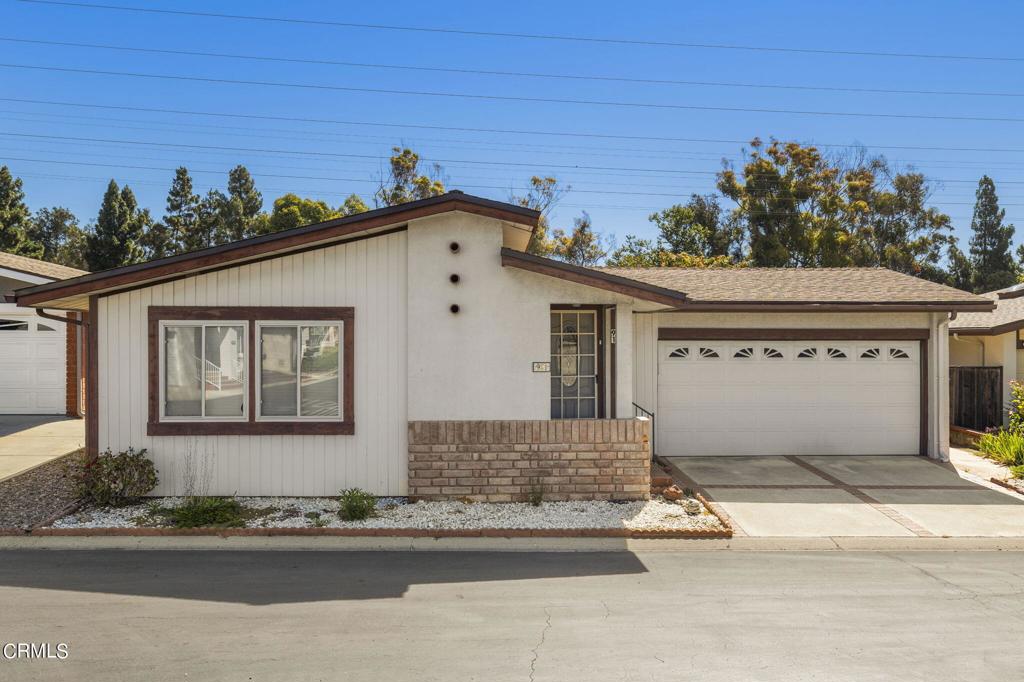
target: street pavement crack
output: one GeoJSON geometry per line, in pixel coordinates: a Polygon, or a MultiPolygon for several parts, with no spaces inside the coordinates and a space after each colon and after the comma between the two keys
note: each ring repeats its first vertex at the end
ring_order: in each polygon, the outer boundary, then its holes
{"type": "Polygon", "coordinates": [[[539,657],[539,651],[545,642],[547,633],[551,626],[551,613],[549,608],[546,607],[543,609],[546,616],[545,624],[541,632],[540,638],[537,644],[532,650],[532,658],[530,664],[530,669],[529,680],[533,682],[535,677],[536,667],[539,657]]]}

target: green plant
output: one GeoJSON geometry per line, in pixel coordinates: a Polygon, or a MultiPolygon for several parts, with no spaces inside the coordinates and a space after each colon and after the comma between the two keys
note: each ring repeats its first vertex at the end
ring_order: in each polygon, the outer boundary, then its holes
{"type": "Polygon", "coordinates": [[[539,507],[543,501],[544,497],[544,489],[540,484],[531,486],[527,495],[527,500],[532,506],[539,507]]]}
{"type": "Polygon", "coordinates": [[[350,521],[364,520],[374,515],[376,506],[376,497],[369,493],[358,488],[350,488],[339,492],[339,515],[343,520],[350,521]]]}
{"type": "Polygon", "coordinates": [[[1024,383],[1016,381],[1010,381],[1011,393],[1010,406],[1008,411],[1009,423],[1009,430],[1018,433],[1024,433],[1024,383]]]}
{"type": "Polygon", "coordinates": [[[1024,433],[1012,430],[1003,430],[998,432],[981,436],[978,441],[978,449],[983,456],[1005,466],[1015,466],[1024,465],[1024,433]]]}
{"type": "Polygon", "coordinates": [[[683,496],[688,499],[696,497],[696,493],[693,488],[688,487],[683,489],[683,496]]]}
{"type": "Polygon", "coordinates": [[[163,507],[160,512],[176,527],[181,528],[214,527],[241,527],[245,526],[244,510],[242,506],[236,499],[219,497],[189,497],[179,506],[171,508],[163,507]]]}
{"type": "Polygon", "coordinates": [[[1016,465],[1010,467],[1010,471],[1012,476],[1019,479],[1024,479],[1024,465],[1016,465]]]}
{"type": "Polygon", "coordinates": [[[154,489],[158,482],[157,471],[152,461],[145,457],[146,448],[137,452],[132,448],[114,455],[109,448],[94,459],[86,459],[78,472],[73,474],[76,495],[80,498],[101,506],[124,506],[135,502],[154,489]]]}

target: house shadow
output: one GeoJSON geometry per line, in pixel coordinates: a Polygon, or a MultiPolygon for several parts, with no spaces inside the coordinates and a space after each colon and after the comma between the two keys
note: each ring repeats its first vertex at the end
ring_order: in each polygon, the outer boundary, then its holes
{"type": "Polygon", "coordinates": [[[347,600],[401,598],[412,585],[534,580],[552,578],[628,575],[647,573],[647,569],[632,552],[474,552],[238,551],[8,550],[0,553],[0,586],[260,605],[347,600]]]}

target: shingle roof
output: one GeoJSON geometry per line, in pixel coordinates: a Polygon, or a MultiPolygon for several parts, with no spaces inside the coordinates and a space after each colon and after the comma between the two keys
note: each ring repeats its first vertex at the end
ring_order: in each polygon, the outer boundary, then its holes
{"type": "Polygon", "coordinates": [[[970,293],[883,268],[742,268],[726,269],[597,267],[597,271],[685,293],[690,303],[743,303],[900,304],[944,303],[963,304],[986,304],[989,300],[970,293]]]}
{"type": "Polygon", "coordinates": [[[1018,285],[1005,289],[984,293],[979,296],[995,301],[996,305],[995,310],[988,312],[967,312],[958,314],[957,318],[951,321],[949,327],[951,332],[958,333],[991,334],[1001,334],[1019,328],[1024,328],[1024,297],[1018,285]]]}
{"type": "Polygon", "coordinates": [[[86,271],[35,259],[0,251],[0,267],[56,280],[61,280],[88,274],[86,271]]]}

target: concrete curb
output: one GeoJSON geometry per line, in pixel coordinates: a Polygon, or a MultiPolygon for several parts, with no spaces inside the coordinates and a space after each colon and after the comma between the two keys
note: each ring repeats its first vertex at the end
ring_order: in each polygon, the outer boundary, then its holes
{"type": "Polygon", "coordinates": [[[765,537],[642,539],[603,537],[447,537],[443,538],[364,536],[238,536],[221,537],[214,535],[172,536],[22,536],[0,536],[0,550],[204,550],[361,551],[521,551],[576,552],[641,551],[649,552],[700,551],[1024,551],[1024,537],[765,537]]]}

